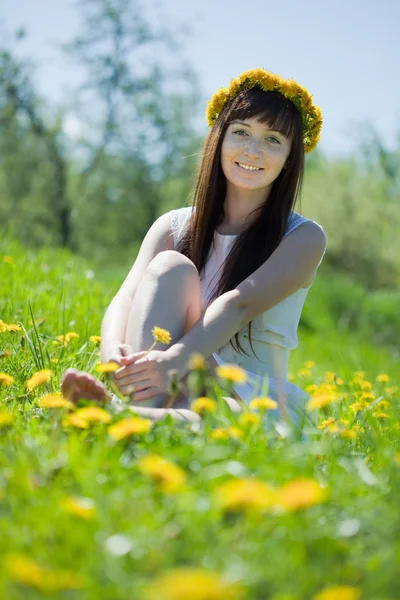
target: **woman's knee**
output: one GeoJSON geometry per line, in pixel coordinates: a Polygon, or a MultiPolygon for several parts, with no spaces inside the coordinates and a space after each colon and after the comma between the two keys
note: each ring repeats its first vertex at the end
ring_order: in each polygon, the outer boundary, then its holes
{"type": "Polygon", "coordinates": [[[198,272],[196,267],[190,259],[184,255],[174,250],[164,250],[166,251],[159,252],[150,262],[146,270],[154,273],[158,275],[168,272],[168,273],[185,271],[198,276],[198,272]]]}
{"type": "Polygon", "coordinates": [[[147,268],[145,274],[152,279],[157,279],[161,285],[164,282],[168,289],[173,289],[180,290],[180,294],[186,297],[188,303],[192,303],[195,297],[200,297],[201,293],[201,289],[200,278],[196,267],[192,261],[184,255],[172,250],[167,250],[159,253],[152,259],[147,268]]]}

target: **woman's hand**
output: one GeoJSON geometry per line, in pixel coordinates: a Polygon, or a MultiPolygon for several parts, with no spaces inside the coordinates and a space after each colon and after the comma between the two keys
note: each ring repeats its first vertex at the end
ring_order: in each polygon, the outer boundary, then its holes
{"type": "MultiPolygon", "coordinates": [[[[107,356],[107,360],[102,361],[105,362],[115,362],[121,366],[121,358],[134,354],[133,349],[129,344],[121,343],[115,345],[111,347],[107,356]]],[[[143,354],[141,353],[135,353],[138,354],[143,354]]]]}
{"type": "Polygon", "coordinates": [[[120,359],[122,367],[114,372],[114,382],[123,395],[127,396],[131,395],[133,400],[138,402],[150,399],[161,394],[167,394],[169,389],[170,378],[167,373],[173,368],[169,355],[164,351],[153,350],[148,353],[146,351],[133,353],[120,359]]]}

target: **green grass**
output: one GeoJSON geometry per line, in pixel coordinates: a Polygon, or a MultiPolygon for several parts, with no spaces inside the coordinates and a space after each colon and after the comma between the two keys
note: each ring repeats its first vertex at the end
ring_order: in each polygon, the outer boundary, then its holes
{"type": "MultiPolygon", "coordinates": [[[[313,384],[323,390],[330,383],[337,400],[320,410],[320,424],[331,416],[339,431],[305,426],[305,431],[243,424],[218,401],[216,414],[206,414],[199,428],[166,419],[153,424],[147,433],[116,441],[108,431],[109,424],[95,423],[84,429],[62,426],[67,409],[45,409],[38,406],[42,394],[58,390],[61,373],[69,366],[91,370],[98,361],[98,348],[88,338],[99,333],[102,314],[125,274],[106,272],[64,252],[52,250],[26,251],[11,241],[0,242],[0,320],[21,325],[21,331],[0,333],[0,371],[14,377],[14,384],[0,387],[0,415],[13,414],[13,422],[0,428],[0,597],[7,599],[128,599],[193,600],[246,598],[257,600],[310,600],[327,587],[348,586],[348,596],[342,588],[326,598],[389,600],[399,599],[400,521],[398,502],[400,489],[399,360],[395,342],[395,297],[385,296],[386,313],[380,315],[379,328],[385,332],[386,347],[376,345],[376,326],[360,317],[339,312],[341,284],[352,308],[360,295],[340,279],[322,272],[310,290],[299,329],[299,347],[292,354],[290,367],[295,383],[304,389],[313,384]],[[251,492],[239,510],[222,506],[216,491],[227,481],[249,479],[270,485],[265,508],[251,508],[255,495],[251,492]],[[179,485],[172,467],[167,462],[161,473],[177,485],[175,493],[167,492],[139,466],[141,456],[157,453],[179,468],[184,479],[179,485]],[[316,482],[326,497],[283,509],[281,490],[286,483],[297,480],[306,494],[304,479],[316,482]],[[176,571],[172,590],[159,578],[167,570],[199,568],[201,575],[186,571],[186,591],[178,595],[179,575],[176,571]],[[32,374],[44,368],[54,371],[51,381],[28,392],[25,383],[32,374]],[[215,439],[215,429],[235,427],[242,437],[215,439]],[[72,330],[80,336],[63,346],[55,338],[72,330]],[[206,595],[207,582],[202,572],[214,574],[213,595],[206,595]],[[366,391],[365,409],[355,412],[351,406],[366,391]],[[66,509],[65,498],[78,498],[76,510],[66,509]],[[388,384],[375,379],[384,372],[390,377],[388,384]],[[315,361],[315,367],[304,371],[304,361],[315,361]],[[22,562],[23,557],[33,560],[38,566],[22,562]],[[365,376],[354,376],[355,371],[365,371],[365,376]],[[4,262],[3,256],[12,256],[12,262],[4,262]]],[[[117,415],[107,406],[113,423],[132,415],[128,410],[117,415]]],[[[371,293],[364,303],[365,310],[379,302],[371,293]]],[[[300,490],[289,495],[298,502],[300,490]]],[[[225,499],[233,502],[232,491],[225,499]]]]}

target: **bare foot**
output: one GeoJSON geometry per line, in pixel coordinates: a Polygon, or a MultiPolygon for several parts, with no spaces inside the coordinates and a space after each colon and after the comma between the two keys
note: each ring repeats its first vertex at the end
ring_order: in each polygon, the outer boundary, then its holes
{"type": "Polygon", "coordinates": [[[61,385],[61,389],[63,396],[75,404],[82,398],[89,400],[94,400],[100,403],[106,403],[110,402],[110,397],[104,385],[93,377],[93,376],[85,372],[70,368],[65,371],[62,377],[61,385]]]}

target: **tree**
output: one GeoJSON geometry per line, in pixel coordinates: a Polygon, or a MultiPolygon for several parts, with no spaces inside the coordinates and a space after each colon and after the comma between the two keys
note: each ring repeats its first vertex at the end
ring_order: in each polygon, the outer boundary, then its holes
{"type": "Polygon", "coordinates": [[[32,241],[40,223],[51,231],[56,230],[55,241],[93,256],[94,246],[102,253],[141,238],[159,213],[160,207],[167,205],[166,190],[172,188],[182,195],[173,199],[174,206],[184,202],[194,167],[193,148],[199,137],[194,131],[193,116],[199,97],[194,75],[178,54],[177,32],[168,32],[146,16],[139,0],[83,0],[77,5],[83,17],[81,34],[64,47],[65,52],[77,63],[84,75],[84,84],[73,91],[63,106],[55,109],[43,102],[31,79],[32,63],[17,58],[12,49],[3,42],[0,63],[0,112],[3,146],[10,170],[0,168],[0,213],[14,215],[17,198],[20,223],[26,223],[28,213],[32,227],[25,240],[32,241]],[[82,126],[82,135],[76,138],[66,135],[64,123],[72,110],[82,126]],[[15,148],[12,157],[9,148],[15,148]]]}
{"type": "MultiPolygon", "coordinates": [[[[49,189],[49,204],[55,219],[59,241],[62,246],[70,246],[71,233],[70,208],[67,193],[66,168],[67,170],[66,158],[61,138],[62,134],[59,124],[52,123],[43,113],[43,104],[32,83],[29,73],[31,66],[28,62],[18,59],[12,54],[10,49],[0,47],[0,129],[5,138],[7,131],[23,128],[26,134],[34,137],[44,154],[41,158],[50,166],[52,173],[52,184],[49,189]]],[[[15,36],[16,42],[24,38],[24,32],[20,29],[15,36]]],[[[21,171],[18,176],[23,177],[21,171]]]]}

